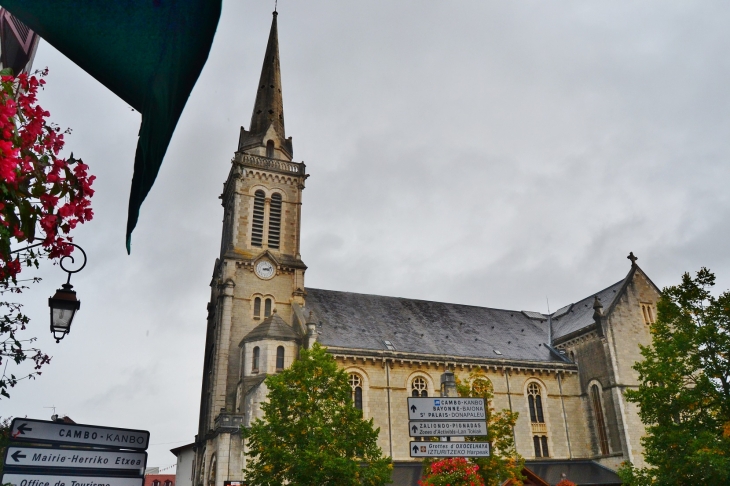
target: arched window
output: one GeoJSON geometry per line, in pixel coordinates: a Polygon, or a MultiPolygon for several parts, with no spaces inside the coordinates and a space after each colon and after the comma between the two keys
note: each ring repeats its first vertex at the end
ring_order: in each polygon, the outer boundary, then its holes
{"type": "Polygon", "coordinates": [[[599,387],[595,383],[591,387],[591,397],[598,435],[600,449],[602,455],[609,455],[609,448],[605,425],[605,422],[603,413],[599,387]]]}
{"type": "Polygon", "coordinates": [[[425,379],[421,377],[417,377],[413,379],[411,386],[412,390],[411,394],[414,397],[427,397],[428,393],[427,384],[425,379]]]}
{"type": "Polygon", "coordinates": [[[653,307],[651,303],[642,303],[640,304],[642,311],[643,317],[646,325],[650,325],[654,323],[653,307]]]}
{"type": "Polygon", "coordinates": [[[533,438],[533,443],[535,451],[535,457],[550,457],[549,452],[548,445],[548,441],[546,436],[542,436],[535,435],[533,438]]]}
{"type": "Polygon", "coordinates": [[[261,310],[261,298],[257,296],[254,300],[253,315],[254,319],[256,319],[260,318],[261,310]]]}
{"type": "Polygon", "coordinates": [[[348,381],[351,387],[352,391],[352,397],[355,408],[362,410],[363,406],[362,401],[362,379],[358,374],[352,373],[349,374],[348,381]]]}
{"type": "Polygon", "coordinates": [[[544,423],[544,416],[540,388],[538,384],[534,383],[530,383],[528,386],[528,398],[531,423],[544,423]]]}
{"type": "Polygon", "coordinates": [[[282,196],[277,193],[273,193],[270,202],[269,217],[268,242],[269,248],[278,249],[280,245],[280,230],[281,222],[282,200],[282,196]]]}
{"type": "Polygon", "coordinates": [[[159,480],[153,480],[152,485],[153,486],[160,486],[160,484],[161,484],[159,480]]]}
{"type": "Polygon", "coordinates": [[[268,298],[265,300],[264,317],[268,317],[271,315],[272,307],[272,299],[268,298]]]}
{"type": "Polygon", "coordinates": [[[278,346],[277,348],[276,367],[276,371],[280,371],[284,369],[285,350],[283,346],[278,346]]]}
{"type": "Polygon", "coordinates": [[[253,348],[252,367],[252,372],[254,373],[258,373],[259,371],[260,353],[260,348],[257,346],[253,348]]]}
{"type": "Polygon", "coordinates": [[[255,247],[262,247],[264,222],[265,198],[265,193],[261,190],[256,190],[254,198],[252,229],[251,244],[255,247]]]}
{"type": "Polygon", "coordinates": [[[167,479],[164,483],[164,486],[172,486],[172,481],[168,480],[167,479]]]}
{"type": "Polygon", "coordinates": [[[274,150],[275,146],[273,140],[268,140],[266,146],[266,157],[270,158],[274,158],[274,150]]]}

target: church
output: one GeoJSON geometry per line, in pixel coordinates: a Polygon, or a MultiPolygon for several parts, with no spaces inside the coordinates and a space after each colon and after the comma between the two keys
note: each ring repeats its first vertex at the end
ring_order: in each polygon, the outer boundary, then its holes
{"type": "Polygon", "coordinates": [[[641,438],[644,432],[636,406],[626,401],[622,392],[639,384],[632,364],[641,359],[639,344],[650,344],[649,326],[655,318],[659,291],[631,254],[620,279],[603,289],[587,289],[586,298],[548,314],[525,310],[507,310],[311,288],[305,286],[306,266],[300,253],[301,218],[307,167],[294,159],[292,137],[286,137],[276,15],[274,14],[249,129],[242,128],[221,198],[224,210],[220,254],[214,265],[208,314],[199,424],[195,441],[194,486],[223,486],[229,482],[245,482],[242,471],[248,458],[238,430],[263,415],[259,406],[267,399],[266,377],[290,366],[302,349],[321,342],[348,374],[355,406],[380,429],[379,446],[394,462],[394,485],[416,485],[421,464],[409,455],[407,396],[440,396],[440,375],[449,369],[462,378],[477,366],[485,370],[494,387],[494,409],[520,412],[513,432],[517,450],[526,460],[527,484],[556,484],[563,476],[578,484],[621,484],[614,471],[624,461],[644,466],[641,438]]]}

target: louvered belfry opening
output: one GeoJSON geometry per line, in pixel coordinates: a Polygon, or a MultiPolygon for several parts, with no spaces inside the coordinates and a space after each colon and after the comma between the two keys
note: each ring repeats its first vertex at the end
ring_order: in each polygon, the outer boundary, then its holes
{"type": "Polygon", "coordinates": [[[281,212],[282,208],[282,198],[280,194],[274,193],[271,198],[269,214],[268,247],[274,249],[279,249],[280,243],[281,212]]]}
{"type": "Polygon", "coordinates": [[[265,200],[265,193],[261,190],[257,190],[255,193],[253,215],[251,245],[255,247],[262,247],[264,222],[265,200]]]}

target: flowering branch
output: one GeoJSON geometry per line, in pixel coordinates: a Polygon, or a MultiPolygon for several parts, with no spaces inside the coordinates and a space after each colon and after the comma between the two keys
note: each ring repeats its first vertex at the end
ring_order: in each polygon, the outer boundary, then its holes
{"type": "MultiPolygon", "coordinates": [[[[45,83],[46,70],[30,75],[23,73],[15,77],[7,69],[0,72],[0,200],[0,294],[22,292],[26,287],[18,286],[18,277],[23,267],[39,266],[39,258],[56,259],[70,254],[73,250],[71,232],[76,226],[94,218],[89,201],[95,192],[91,187],[96,176],[88,175],[88,166],[80,160],[59,158],[58,154],[64,145],[64,135],[69,133],[46,121],[50,114],[37,104],[37,92],[45,83]],[[12,247],[20,244],[27,247],[23,250],[13,252],[12,247]],[[38,248],[28,248],[39,242],[38,248]]],[[[3,371],[0,377],[0,396],[8,397],[7,389],[15,385],[19,379],[32,378],[40,374],[40,368],[50,362],[50,357],[37,348],[27,347],[36,338],[21,340],[15,334],[25,329],[30,319],[21,312],[21,304],[0,301],[3,314],[0,318],[0,365],[3,371]],[[19,364],[28,359],[34,361],[34,371],[21,378],[5,373],[9,362],[19,364]]]]}

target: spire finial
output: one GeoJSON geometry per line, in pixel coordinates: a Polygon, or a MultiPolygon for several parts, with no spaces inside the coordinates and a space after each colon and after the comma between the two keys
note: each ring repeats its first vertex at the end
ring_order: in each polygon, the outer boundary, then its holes
{"type": "Polygon", "coordinates": [[[275,14],[273,15],[277,15],[277,10],[278,0],[275,0],[275,8],[273,13],[275,14]]]}
{"type": "Polygon", "coordinates": [[[283,102],[282,96],[279,51],[278,43],[277,10],[273,14],[272,22],[263,63],[251,120],[250,131],[253,135],[262,136],[273,125],[274,129],[282,140],[286,139],[284,125],[283,102]]]}
{"type": "Polygon", "coordinates": [[[636,266],[636,260],[638,260],[639,259],[635,256],[634,256],[633,252],[629,252],[631,253],[626,257],[631,261],[632,265],[632,267],[636,266]]]}

